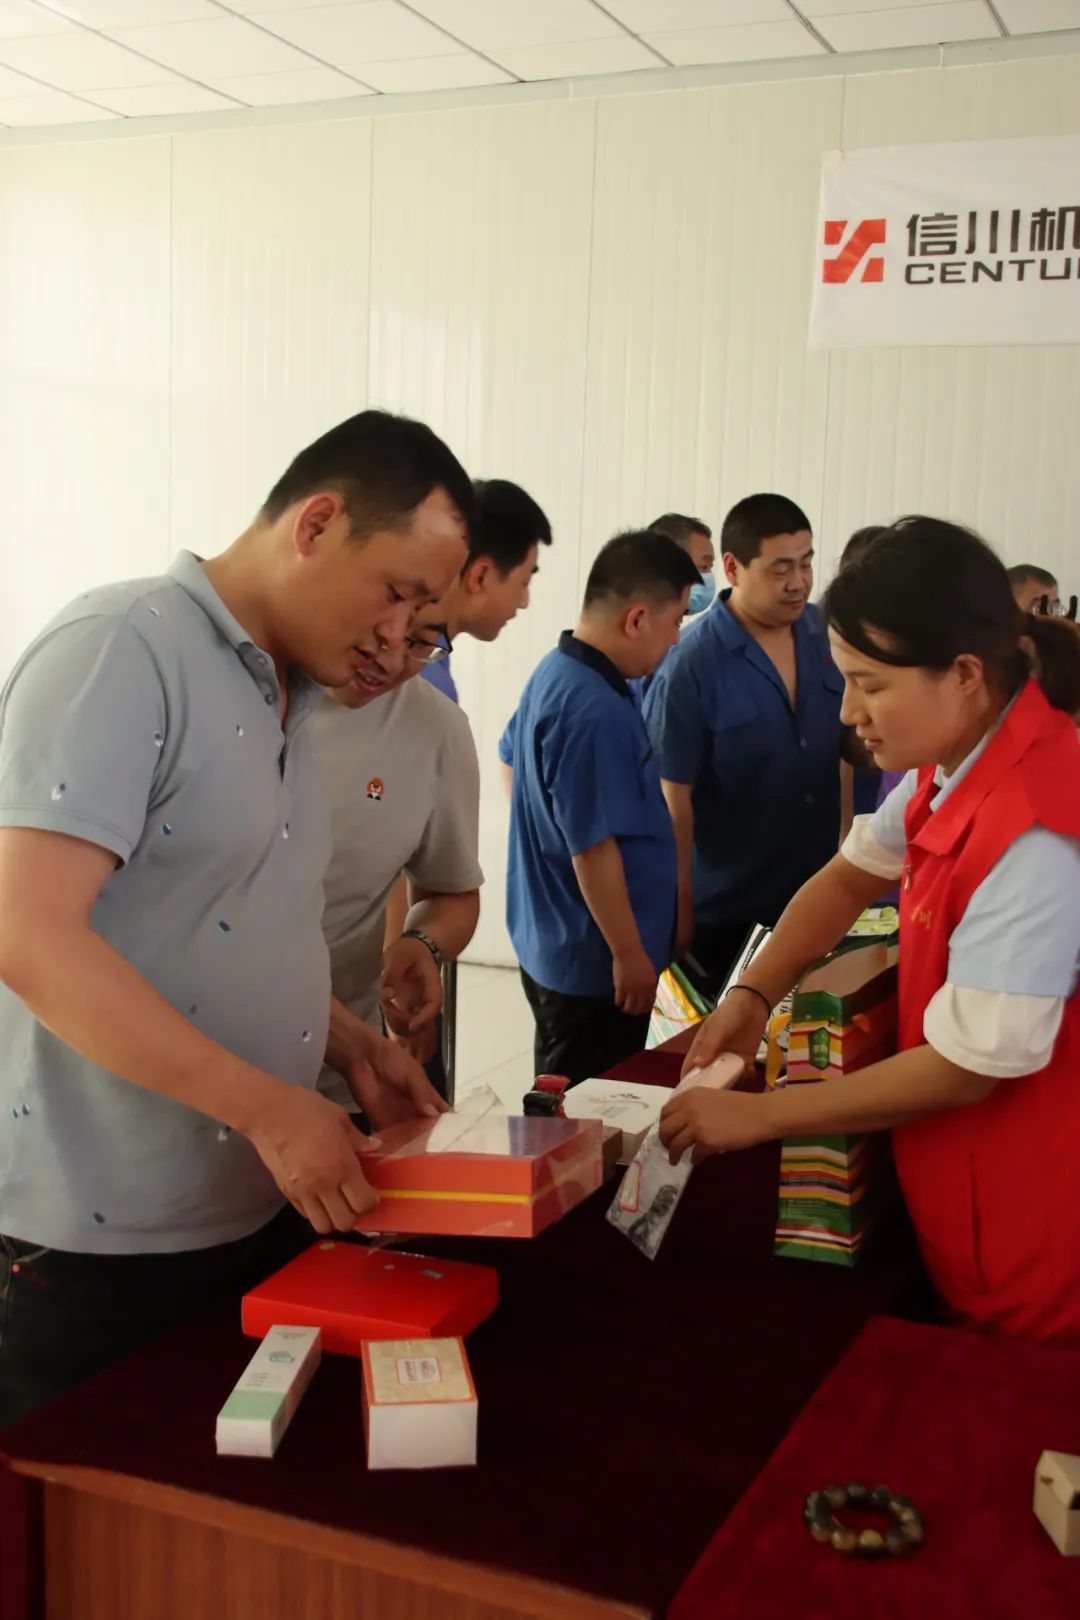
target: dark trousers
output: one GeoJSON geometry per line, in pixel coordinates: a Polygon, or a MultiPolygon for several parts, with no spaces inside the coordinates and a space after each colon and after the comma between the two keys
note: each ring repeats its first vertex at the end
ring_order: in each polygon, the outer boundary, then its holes
{"type": "Polygon", "coordinates": [[[753,922],[740,922],[710,927],[702,924],[695,929],[694,941],[689,954],[703,968],[707,993],[714,998],[720,995],[727,978],[753,926],[753,922]]]}
{"type": "Polygon", "coordinates": [[[0,1234],[0,1430],[187,1317],[232,1297],[239,1304],[240,1296],[313,1243],[313,1229],[289,1205],[265,1227],[246,1239],[193,1252],[96,1255],[50,1250],[0,1234]]]}
{"type": "Polygon", "coordinates": [[[565,1075],[574,1085],[587,1078],[603,1076],[612,1066],[644,1050],[651,1015],[629,1015],[618,1010],[610,999],[570,995],[540,986],[521,968],[521,981],[535,1021],[534,1061],[536,1073],[565,1075]]]}

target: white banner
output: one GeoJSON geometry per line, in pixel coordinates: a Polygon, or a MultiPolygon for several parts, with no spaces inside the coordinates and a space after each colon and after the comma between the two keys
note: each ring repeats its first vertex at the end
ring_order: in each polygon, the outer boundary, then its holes
{"type": "Polygon", "coordinates": [[[810,334],[811,348],[886,346],[1080,343],[1080,135],[832,152],[824,155],[810,334]]]}

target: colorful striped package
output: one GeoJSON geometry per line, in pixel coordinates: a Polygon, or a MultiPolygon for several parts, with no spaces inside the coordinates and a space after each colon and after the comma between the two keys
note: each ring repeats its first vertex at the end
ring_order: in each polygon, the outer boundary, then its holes
{"type": "Polygon", "coordinates": [[[789,1083],[821,1080],[851,1072],[883,1058],[895,1050],[897,1007],[897,947],[871,937],[849,944],[808,970],[793,994],[788,1047],[787,1076],[789,1083]]]}
{"type": "MultiPolygon", "coordinates": [[[[782,1144],[775,1254],[853,1266],[875,1226],[886,1190],[892,1183],[887,1133],[790,1138],[782,1144]]],[[[883,1059],[895,1051],[897,1004],[897,947],[872,937],[849,944],[807,971],[793,995],[788,1052],[788,1083],[825,1083],[883,1059]]]]}

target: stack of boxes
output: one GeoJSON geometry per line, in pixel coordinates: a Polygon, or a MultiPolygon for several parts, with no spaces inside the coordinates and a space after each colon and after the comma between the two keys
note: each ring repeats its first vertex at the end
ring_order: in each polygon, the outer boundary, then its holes
{"type": "MultiPolygon", "coordinates": [[[[877,1133],[787,1139],[782,1145],[778,1220],[774,1250],[778,1255],[853,1265],[876,1224],[884,1191],[890,1185],[888,1135],[877,1133]]],[[[873,938],[868,943],[842,949],[809,970],[793,995],[788,1050],[788,1083],[824,1083],[885,1058],[895,1050],[897,1003],[896,946],[873,938]]]]}

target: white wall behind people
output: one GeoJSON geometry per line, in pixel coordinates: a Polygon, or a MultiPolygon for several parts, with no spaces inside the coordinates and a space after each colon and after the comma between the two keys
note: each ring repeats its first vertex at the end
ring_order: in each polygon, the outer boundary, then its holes
{"type": "Polygon", "coordinates": [[[1080,55],[947,68],[792,77],[776,82],[451,108],[404,115],[3,147],[0,159],[0,668],[5,672],[33,632],[67,597],[105,579],[159,572],[181,546],[211,554],[234,537],[293,450],[335,420],[370,403],[415,412],[445,434],[473,473],[519,478],[543,503],[556,528],[529,611],[492,647],[462,642],[454,661],[483,762],[482,858],[490,882],[474,957],[510,960],[502,919],[506,812],[496,773],[495,743],[528,673],[573,615],[593,553],[614,530],[675,507],[718,522],[726,506],[752,489],[777,488],[800,500],[816,523],[823,574],[854,527],[921,508],[976,524],[1010,560],[1035,560],[1080,585],[1080,348],[806,351],[820,152],[835,147],[1067,132],[1080,127],[1080,55]]]}

